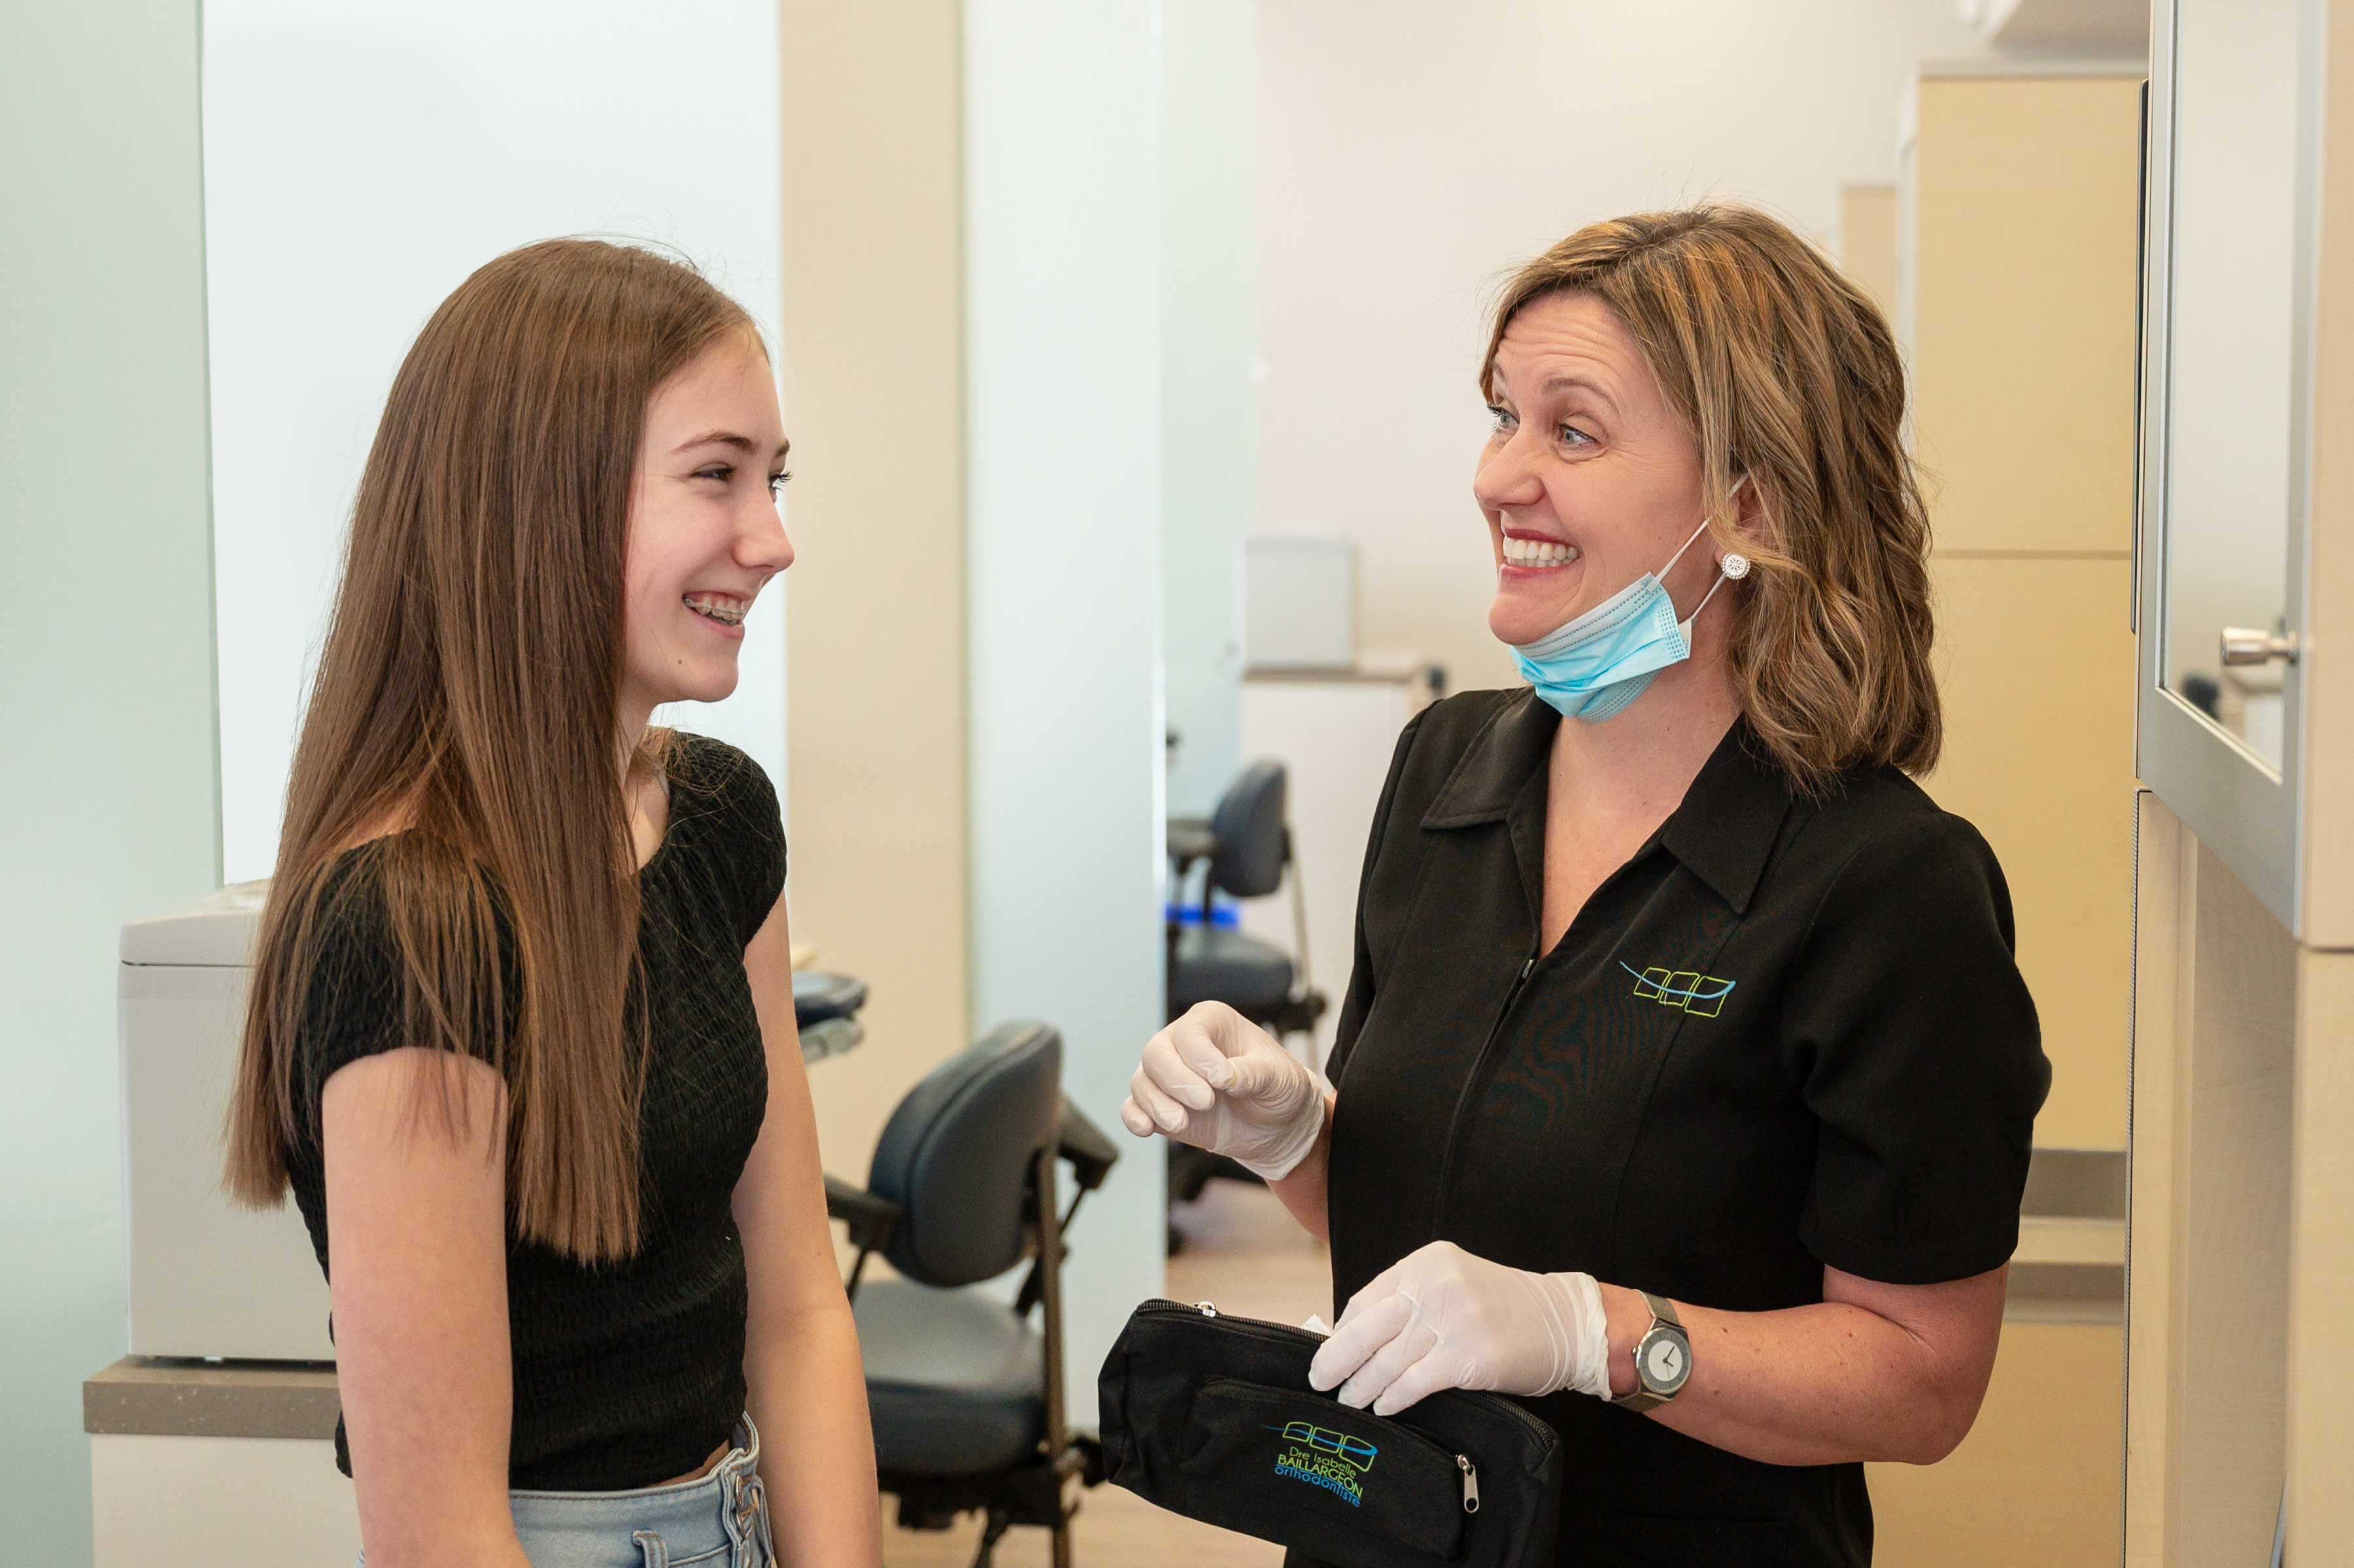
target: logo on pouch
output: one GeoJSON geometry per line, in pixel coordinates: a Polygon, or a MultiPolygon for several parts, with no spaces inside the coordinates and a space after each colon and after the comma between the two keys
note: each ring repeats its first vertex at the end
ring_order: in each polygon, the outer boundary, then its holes
{"type": "Polygon", "coordinates": [[[1638,970],[1622,961],[1620,967],[1636,978],[1635,998],[1657,1001],[1661,1005],[1680,1008],[1693,1017],[1716,1017],[1736,982],[1691,971],[1675,971],[1655,967],[1638,970]]]}
{"type": "Polygon", "coordinates": [[[1360,1438],[1296,1420],[1279,1428],[1267,1428],[1279,1433],[1288,1446],[1278,1453],[1273,1470],[1277,1476],[1296,1479],[1329,1491],[1356,1508],[1363,1498],[1362,1478],[1377,1456],[1378,1448],[1360,1438]]]}

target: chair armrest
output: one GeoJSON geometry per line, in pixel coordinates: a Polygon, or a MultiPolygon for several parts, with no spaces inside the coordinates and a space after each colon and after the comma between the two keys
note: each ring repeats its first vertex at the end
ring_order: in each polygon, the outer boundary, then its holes
{"type": "Polygon", "coordinates": [[[1166,844],[1168,855],[1178,866],[1181,874],[1194,862],[1213,858],[1218,848],[1218,841],[1206,818],[1179,816],[1167,819],[1166,844]]]}
{"type": "Polygon", "coordinates": [[[845,1223],[850,1242],[863,1252],[886,1250],[905,1213],[899,1204],[829,1174],[823,1178],[828,1216],[845,1223]]]}
{"type": "Polygon", "coordinates": [[[1072,1165],[1076,1183],[1082,1192],[1098,1189],[1120,1157],[1119,1148],[1065,1096],[1062,1101],[1057,1136],[1059,1155],[1072,1165]]]}

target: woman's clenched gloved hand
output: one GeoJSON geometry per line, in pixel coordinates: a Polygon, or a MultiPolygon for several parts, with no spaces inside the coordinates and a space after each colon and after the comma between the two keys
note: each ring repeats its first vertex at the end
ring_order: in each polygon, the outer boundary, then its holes
{"type": "Polygon", "coordinates": [[[1323,1125],[1324,1099],[1314,1075],[1269,1035],[1223,1002],[1198,1003],[1148,1042],[1120,1113],[1124,1124],[1138,1137],[1160,1133],[1236,1160],[1266,1181],[1287,1176],[1314,1145],[1323,1125]]]}
{"type": "Polygon", "coordinates": [[[1538,1274],[1514,1269],[1473,1255],[1450,1242],[1426,1244],[1378,1276],[1351,1299],[1333,1334],[1315,1354],[1310,1382],[1320,1392],[1339,1386],[1341,1403],[1388,1416],[1442,1389],[1458,1388],[1536,1396],[1564,1389],[1608,1397],[1608,1351],[1604,1305],[1595,1277],[1582,1273],[1538,1274]]]}

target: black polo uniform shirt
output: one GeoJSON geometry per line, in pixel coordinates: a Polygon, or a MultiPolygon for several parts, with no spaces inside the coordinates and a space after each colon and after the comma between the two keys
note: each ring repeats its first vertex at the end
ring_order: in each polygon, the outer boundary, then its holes
{"type": "MultiPolygon", "coordinates": [[[[1330,1071],[1340,1091],[1331,1144],[1329,1212],[1337,1304],[1394,1262],[1436,1238],[1522,1270],[1573,1271],[1705,1307],[1752,1312],[1819,1302],[1825,1265],[1881,1282],[1925,1285],[1999,1267],[2013,1252],[2034,1118],[2049,1082],[2033,1007],[2015,963],[2012,916],[2000,868],[1982,838],[1893,768],[1860,772],[1819,802],[1795,797],[1737,722],[1659,832],[1594,893],[1553,952],[1537,954],[1549,757],[1559,716],[1528,690],[1467,693],[1430,707],[1404,732],[1376,818],[1362,886],[1355,965],[1330,1071]]],[[[1737,1457],[1585,1394],[1524,1402],[1562,1434],[1567,1451],[1559,1563],[1726,1567],[1867,1563],[1872,1528],[1861,1466],[1776,1467],[1737,1457]]]]}

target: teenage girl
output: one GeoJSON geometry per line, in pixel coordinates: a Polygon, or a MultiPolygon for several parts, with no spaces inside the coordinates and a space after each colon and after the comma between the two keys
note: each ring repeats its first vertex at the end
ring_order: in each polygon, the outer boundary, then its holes
{"type": "Polygon", "coordinates": [[[762,769],[720,742],[648,726],[656,706],[730,694],[747,613],[793,556],[774,503],[786,449],[769,361],[746,313],[690,269],[635,247],[558,239],[508,253],[468,278],[428,323],[398,375],[359,487],[340,591],[294,761],[279,860],[262,926],[229,1136],[228,1190],[250,1204],[295,1196],[330,1282],[341,1404],[337,1462],[354,1478],[368,1567],[634,1568],[876,1562],[879,1512],[859,1349],[829,1238],[813,1121],[794,1021],[779,811],[762,769]]]}

